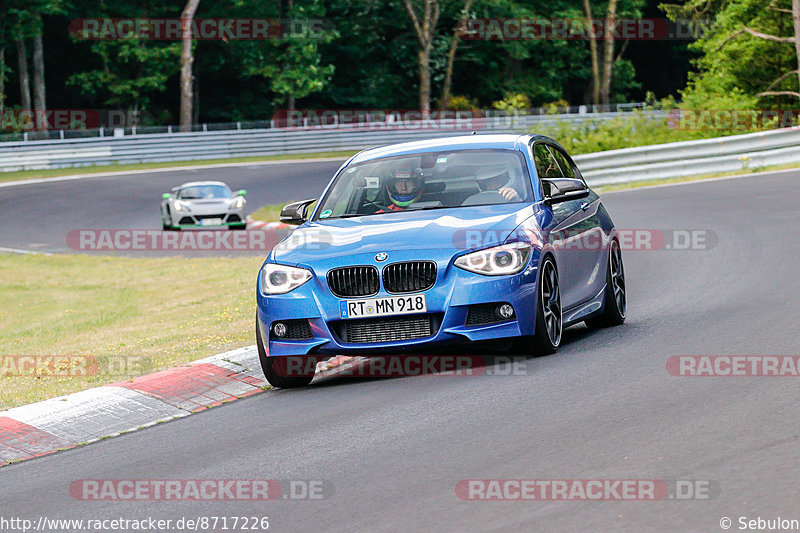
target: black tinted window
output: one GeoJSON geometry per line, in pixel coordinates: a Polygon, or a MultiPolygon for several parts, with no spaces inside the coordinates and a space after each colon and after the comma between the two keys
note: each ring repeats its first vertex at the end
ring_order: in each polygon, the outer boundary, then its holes
{"type": "Polygon", "coordinates": [[[561,151],[554,147],[551,147],[550,149],[557,161],[565,177],[570,178],[576,178],[576,174],[574,169],[565,155],[561,151]]]}
{"type": "Polygon", "coordinates": [[[536,167],[539,178],[560,178],[564,177],[561,172],[558,164],[546,145],[542,144],[535,144],[533,152],[536,167]]]}

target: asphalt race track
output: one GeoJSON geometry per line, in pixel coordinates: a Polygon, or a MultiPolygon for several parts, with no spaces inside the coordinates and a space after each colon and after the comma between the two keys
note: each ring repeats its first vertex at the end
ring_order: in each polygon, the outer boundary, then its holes
{"type": "MultiPolygon", "coordinates": [[[[152,428],[0,469],[0,515],[35,518],[171,518],[207,516],[269,516],[270,531],[721,531],[720,519],[730,516],[737,531],[739,517],[800,519],[797,484],[800,477],[797,377],[674,377],[666,370],[667,359],[677,355],[800,355],[800,269],[800,171],[605,194],[604,201],[619,229],[704,230],[714,245],[684,250],[624,250],[629,297],[628,320],[622,327],[592,332],[581,325],[568,330],[558,355],[526,361],[522,375],[330,380],[299,390],[272,391],[152,428]],[[151,502],[75,501],[68,486],[79,479],[230,479],[325,480],[332,488],[322,500],[253,502],[151,502]],[[706,481],[719,489],[708,499],[649,501],[463,501],[456,496],[456,483],[466,479],[642,479],[706,481]]],[[[153,227],[163,175],[136,179],[92,180],[0,189],[0,246],[26,247],[65,226],[144,225],[153,227]],[[119,210],[104,205],[113,198],[119,210]]],[[[337,164],[232,169],[223,175],[232,187],[246,187],[257,201],[273,202],[309,194],[337,164]]]]}
{"type": "Polygon", "coordinates": [[[161,229],[160,206],[162,194],[187,181],[216,180],[225,181],[233,190],[244,189],[248,191],[248,213],[260,206],[317,197],[344,160],[329,160],[316,162],[290,163],[283,162],[232,167],[152,172],[61,181],[43,182],[0,188],[0,247],[47,252],[70,252],[66,239],[68,231],[79,229],[161,229]]]}

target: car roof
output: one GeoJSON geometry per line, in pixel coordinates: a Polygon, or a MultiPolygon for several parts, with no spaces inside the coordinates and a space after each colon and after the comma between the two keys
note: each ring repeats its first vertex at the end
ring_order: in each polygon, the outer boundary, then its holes
{"type": "Polygon", "coordinates": [[[379,158],[423,152],[432,152],[444,150],[471,149],[506,149],[517,150],[522,146],[534,140],[543,140],[561,146],[551,138],[542,135],[534,134],[472,134],[394,144],[365,150],[352,157],[348,164],[359,163],[379,158]]]}
{"type": "Polygon", "coordinates": [[[188,182],[183,184],[178,187],[180,189],[186,188],[194,186],[212,186],[212,185],[229,187],[224,182],[218,181],[198,181],[194,182],[188,182]]]}

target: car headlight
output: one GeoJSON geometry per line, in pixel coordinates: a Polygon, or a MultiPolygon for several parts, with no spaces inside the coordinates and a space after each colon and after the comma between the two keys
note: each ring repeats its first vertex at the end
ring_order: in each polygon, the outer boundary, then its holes
{"type": "Polygon", "coordinates": [[[232,202],[231,207],[235,209],[241,209],[244,205],[246,200],[242,197],[238,197],[232,202]]]}
{"type": "Polygon", "coordinates": [[[526,265],[530,256],[532,245],[522,242],[515,242],[467,254],[458,258],[454,263],[458,267],[479,274],[494,276],[515,274],[521,271],[526,265]]]}
{"type": "Polygon", "coordinates": [[[182,211],[184,210],[189,211],[188,207],[179,200],[175,200],[174,202],[173,200],[173,206],[176,211],[182,211]]]}
{"type": "Polygon", "coordinates": [[[275,264],[266,264],[261,271],[261,283],[262,291],[266,294],[282,294],[287,293],[306,283],[312,276],[311,272],[307,269],[275,264]]]}

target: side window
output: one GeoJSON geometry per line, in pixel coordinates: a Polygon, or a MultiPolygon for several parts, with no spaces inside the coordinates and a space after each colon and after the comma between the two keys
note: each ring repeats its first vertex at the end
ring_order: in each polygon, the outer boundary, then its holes
{"type": "Polygon", "coordinates": [[[576,174],[573,167],[567,158],[562,151],[561,151],[556,148],[552,147],[550,148],[560,167],[565,177],[570,178],[576,178],[576,174]]]}
{"type": "Polygon", "coordinates": [[[560,178],[564,177],[561,172],[557,163],[550,151],[545,144],[536,143],[533,148],[534,160],[539,178],[560,178]]]}

